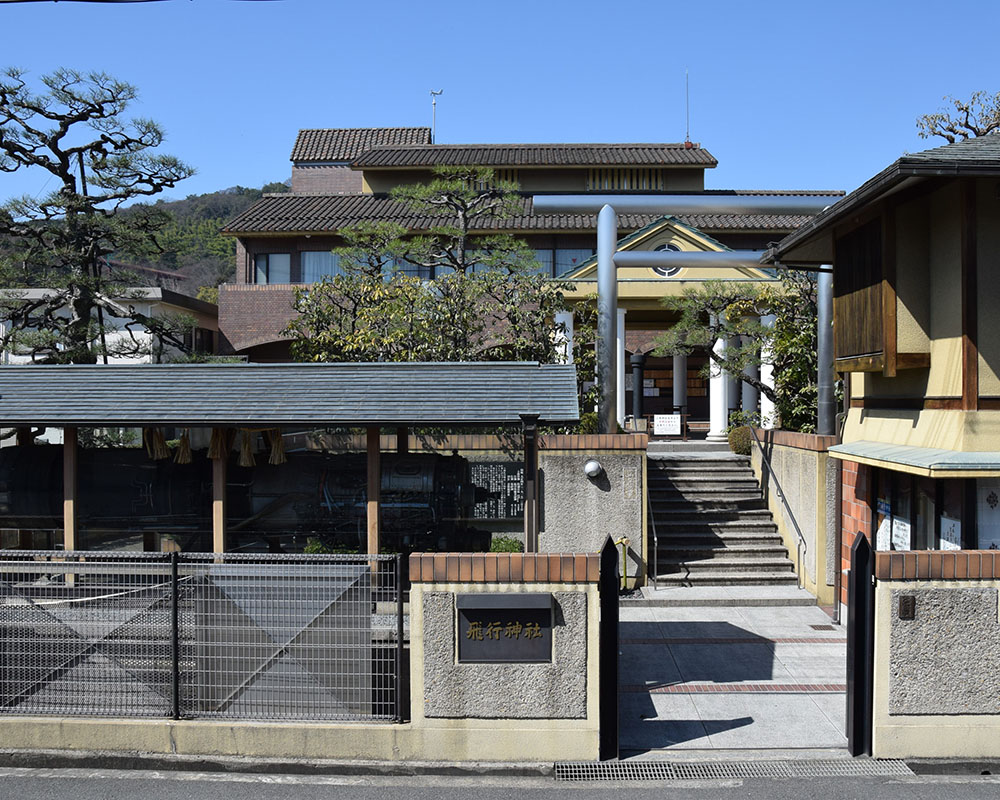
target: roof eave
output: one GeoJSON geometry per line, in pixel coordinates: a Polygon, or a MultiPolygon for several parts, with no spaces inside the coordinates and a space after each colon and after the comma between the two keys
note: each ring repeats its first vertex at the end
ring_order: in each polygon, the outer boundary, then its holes
{"type": "Polygon", "coordinates": [[[898,160],[855,190],[799,228],[775,246],[764,252],[762,263],[782,262],[784,255],[803,245],[816,236],[827,231],[846,217],[858,211],[897,188],[901,184],[911,179],[926,179],[942,177],[1000,177],[1000,163],[993,166],[966,165],[955,162],[929,162],[904,157],[898,160]]]}

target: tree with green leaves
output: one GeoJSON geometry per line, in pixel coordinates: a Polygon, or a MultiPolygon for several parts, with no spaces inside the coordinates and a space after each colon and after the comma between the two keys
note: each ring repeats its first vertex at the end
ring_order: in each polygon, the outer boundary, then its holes
{"type": "Polygon", "coordinates": [[[0,205],[0,349],[15,348],[41,363],[94,363],[102,356],[137,356],[169,346],[186,352],[185,335],[189,320],[149,316],[135,309],[143,294],[129,291],[129,276],[109,274],[104,265],[110,253],[147,248],[170,218],[154,206],[124,207],[133,200],[155,195],[194,173],[191,168],[174,157],[156,152],[165,135],[153,120],[126,117],[126,111],[137,96],[135,87],[99,72],[84,73],[62,68],[42,77],[38,89],[32,87],[21,69],[7,69],[0,77],[0,172],[31,171],[45,177],[52,189],[40,195],[12,198],[0,205]],[[43,288],[45,292],[24,292],[28,288],[43,288]]]}
{"type": "Polygon", "coordinates": [[[338,231],[345,245],[336,249],[343,273],[296,292],[295,309],[299,315],[288,326],[293,358],[309,361],[461,361],[526,360],[552,363],[558,359],[559,343],[554,323],[554,314],[567,308],[562,287],[540,273],[532,251],[520,240],[507,234],[484,234],[521,207],[513,184],[496,180],[492,169],[439,167],[430,183],[395,188],[391,196],[419,215],[430,217],[432,222],[419,236],[394,223],[364,223],[338,231]]]}
{"type": "Polygon", "coordinates": [[[1000,129],[1000,92],[993,94],[981,90],[973,93],[967,101],[948,96],[942,98],[952,104],[954,110],[942,109],[937,112],[923,115],[917,118],[918,133],[921,138],[940,137],[951,143],[993,133],[1000,129]]]}
{"type": "Polygon", "coordinates": [[[659,355],[690,354],[696,351],[708,353],[709,359],[705,372],[719,370],[752,386],[773,403],[781,426],[786,429],[807,432],[815,430],[817,394],[817,299],[815,278],[805,271],[780,270],[778,284],[753,284],[711,280],[699,288],[686,289],[682,295],[664,298],[664,306],[681,314],[676,325],[658,338],[655,352],[659,355]],[[770,386],[747,372],[753,367],[764,364],[773,366],[774,385],[770,386]],[[721,355],[711,349],[719,338],[729,343],[721,355]],[[774,327],[765,326],[760,318],[775,315],[774,327]]]}

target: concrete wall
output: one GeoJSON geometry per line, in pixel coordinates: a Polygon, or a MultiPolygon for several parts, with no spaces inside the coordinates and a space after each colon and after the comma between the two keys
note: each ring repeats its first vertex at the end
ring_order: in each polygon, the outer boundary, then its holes
{"type": "Polygon", "coordinates": [[[646,455],[645,450],[582,449],[578,450],[541,451],[539,461],[543,486],[542,518],[540,523],[539,550],[543,552],[599,552],[609,535],[615,540],[624,537],[629,538],[627,571],[632,581],[644,582],[646,573],[646,455]],[[598,460],[604,468],[603,474],[593,479],[586,476],[582,467],[591,458],[598,460]]]}
{"type": "Polygon", "coordinates": [[[411,711],[413,727],[438,736],[457,733],[464,742],[456,760],[519,761],[597,759],[599,735],[599,555],[482,554],[414,555],[410,558],[411,711]],[[516,593],[521,592],[551,592],[554,598],[552,662],[541,664],[458,663],[457,658],[457,625],[456,598],[465,593],[516,593]]]}
{"type": "Polygon", "coordinates": [[[1000,758],[1000,699],[996,677],[1000,672],[1000,622],[997,615],[1000,592],[1000,558],[991,551],[952,551],[916,553],[879,553],[876,557],[876,593],[873,755],[879,758],[1000,758]],[[900,597],[914,598],[915,612],[912,621],[900,617],[900,597]]]}
{"type": "MultiPolygon", "coordinates": [[[[820,605],[834,604],[834,590],[838,556],[836,548],[836,489],[839,465],[825,450],[835,442],[835,437],[777,431],[758,430],[758,435],[764,446],[773,469],[763,486],[768,504],[786,546],[806,589],[816,596],[820,605]],[[803,564],[798,563],[799,537],[778,491],[775,476],[783,491],[805,541],[803,564]]],[[[755,445],[751,453],[751,465],[758,480],[762,481],[763,467],[760,451],[755,445]]]]}

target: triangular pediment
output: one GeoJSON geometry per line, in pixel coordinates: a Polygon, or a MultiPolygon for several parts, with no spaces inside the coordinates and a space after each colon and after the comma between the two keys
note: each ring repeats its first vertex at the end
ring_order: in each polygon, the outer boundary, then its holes
{"type": "MultiPolygon", "coordinates": [[[[667,215],[620,239],[617,244],[616,252],[664,249],[668,247],[682,251],[703,252],[724,252],[732,249],[718,241],[672,216],[667,215]]],[[[683,280],[686,273],[696,271],[704,275],[706,270],[702,267],[695,270],[684,268],[668,276],[659,274],[651,268],[630,267],[619,269],[619,276],[623,277],[671,280],[683,280]]],[[[773,276],[761,268],[751,267],[730,268],[720,274],[711,276],[724,280],[727,276],[744,280],[749,279],[772,280],[773,276]]],[[[597,257],[593,256],[571,271],[559,277],[568,280],[597,280],[597,257]]]]}

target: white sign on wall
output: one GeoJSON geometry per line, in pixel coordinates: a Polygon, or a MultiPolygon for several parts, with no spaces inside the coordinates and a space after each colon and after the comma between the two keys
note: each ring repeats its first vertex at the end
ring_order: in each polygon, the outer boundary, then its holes
{"type": "Polygon", "coordinates": [[[957,550],[961,549],[961,521],[942,515],[940,518],[940,550],[957,550]]]}
{"type": "Polygon", "coordinates": [[[886,551],[890,550],[891,539],[890,535],[891,517],[885,517],[880,524],[877,531],[876,540],[876,549],[880,551],[886,551]]]}
{"type": "Polygon", "coordinates": [[[891,536],[893,549],[899,551],[907,551],[911,549],[911,526],[909,522],[899,518],[893,518],[892,523],[892,531],[891,536]]]}
{"type": "Polygon", "coordinates": [[[643,395],[646,397],[658,397],[660,393],[660,389],[657,387],[643,387],[643,395]]]}
{"type": "Polygon", "coordinates": [[[653,431],[654,435],[681,435],[681,415],[677,414],[656,414],[653,419],[653,431]]]}

